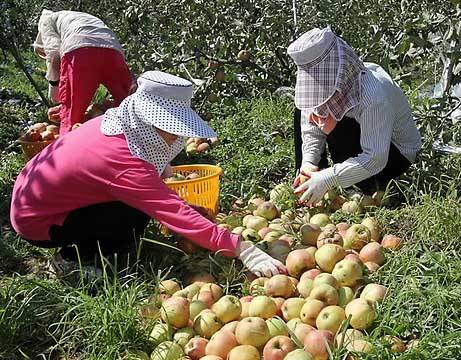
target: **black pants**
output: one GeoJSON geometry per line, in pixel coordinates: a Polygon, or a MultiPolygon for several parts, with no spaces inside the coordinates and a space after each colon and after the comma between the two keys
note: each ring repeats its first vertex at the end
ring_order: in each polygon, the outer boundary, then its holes
{"type": "MultiPolygon", "coordinates": [[[[360,143],[361,128],[359,124],[354,118],[344,117],[337,124],[333,131],[327,137],[327,145],[329,153],[333,163],[340,163],[363,152],[360,143]]],[[[404,156],[403,156],[395,145],[391,142],[388,160],[384,169],[379,173],[371,177],[356,184],[364,194],[370,195],[379,190],[384,190],[389,182],[404,173],[411,166],[411,162],[404,156]]],[[[302,149],[301,126],[300,120],[301,118],[301,111],[296,108],[294,117],[295,145],[295,161],[296,171],[300,168],[302,161],[302,149]]],[[[328,168],[327,152],[326,148],[318,165],[320,169],[328,168]]]]}
{"type": "Polygon", "coordinates": [[[139,239],[151,218],[142,212],[121,202],[108,202],[93,205],[71,211],[65,220],[62,226],[52,225],[49,231],[50,241],[29,241],[32,245],[50,248],[61,247],[61,255],[68,260],[77,260],[77,251],[73,245],[78,245],[78,254],[82,261],[99,261],[99,247],[104,257],[110,257],[115,254],[122,256],[129,254],[134,254],[139,239]]]}

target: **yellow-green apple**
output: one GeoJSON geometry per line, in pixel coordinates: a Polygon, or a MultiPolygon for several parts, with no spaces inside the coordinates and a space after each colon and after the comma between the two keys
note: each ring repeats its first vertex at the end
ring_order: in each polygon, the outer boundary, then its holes
{"type": "Polygon", "coordinates": [[[246,229],[248,221],[254,216],[250,214],[246,215],[245,215],[242,220],[242,224],[246,229]]]}
{"type": "Polygon", "coordinates": [[[194,330],[190,327],[186,327],[184,328],[179,329],[174,333],[173,338],[173,342],[177,343],[183,347],[187,344],[189,340],[195,336],[195,334],[194,330]]]}
{"type": "Polygon", "coordinates": [[[379,265],[373,262],[367,262],[363,264],[367,269],[369,274],[376,272],[379,268],[379,265]]]}
{"type": "Polygon", "coordinates": [[[266,323],[262,318],[254,317],[248,317],[241,320],[237,325],[235,334],[238,342],[243,345],[250,345],[254,346],[258,348],[262,348],[266,344],[270,337],[269,330],[266,323]]]}
{"type": "Polygon", "coordinates": [[[237,325],[239,321],[237,319],[226,324],[222,327],[220,331],[229,331],[235,334],[235,330],[237,325]]]}
{"type": "Polygon", "coordinates": [[[214,355],[219,356],[224,359],[226,359],[230,351],[234,348],[239,345],[235,336],[232,332],[220,330],[213,335],[210,339],[206,347],[205,351],[206,355],[214,355]]]}
{"type": "MultiPolygon", "coordinates": [[[[251,345],[239,345],[231,350],[228,356],[227,360],[260,360],[261,357],[257,348],[251,345]]],[[[200,360],[204,360],[203,358],[200,360]]]]}
{"type": "Polygon", "coordinates": [[[318,330],[328,330],[334,333],[336,333],[346,318],[344,309],[341,307],[336,305],[332,305],[326,307],[321,310],[316,320],[316,326],[318,330]]]}
{"type": "Polygon", "coordinates": [[[203,312],[196,316],[193,323],[193,328],[196,333],[202,337],[209,339],[215,333],[221,329],[222,325],[217,316],[211,311],[203,312]]]}
{"type": "Polygon", "coordinates": [[[257,232],[261,229],[268,226],[268,221],[264,217],[258,216],[252,216],[247,220],[246,225],[247,229],[252,229],[256,231],[257,232]]]}
{"type": "Polygon", "coordinates": [[[337,334],[335,341],[336,345],[339,347],[345,346],[350,343],[356,340],[361,339],[365,336],[364,335],[360,330],[354,329],[348,329],[344,332],[341,332],[337,334]]]}
{"type": "Polygon", "coordinates": [[[186,298],[190,300],[199,292],[200,288],[201,287],[197,284],[190,284],[183,289],[178,291],[173,294],[173,297],[181,297],[186,298]]]}
{"type": "Polygon", "coordinates": [[[180,297],[172,297],[165,300],[162,304],[161,313],[161,317],[164,322],[167,323],[176,328],[181,328],[186,327],[189,321],[190,314],[189,307],[189,302],[187,299],[180,297]]]}
{"type": "Polygon", "coordinates": [[[248,313],[250,317],[259,317],[265,319],[271,318],[276,315],[277,311],[277,306],[271,297],[262,295],[254,297],[250,304],[248,313]]]}
{"type": "Polygon", "coordinates": [[[343,239],[343,245],[344,249],[352,249],[358,251],[360,251],[364,246],[370,242],[371,238],[371,233],[369,229],[365,225],[359,224],[354,224],[347,230],[345,235],[343,239]]]}
{"type": "Polygon", "coordinates": [[[275,317],[273,318],[265,320],[268,327],[271,339],[272,338],[281,335],[288,336],[288,329],[286,323],[281,319],[275,317]]]}
{"type": "Polygon", "coordinates": [[[263,240],[269,243],[271,243],[277,240],[278,240],[281,235],[282,234],[278,231],[271,230],[271,231],[264,236],[263,240]]]}
{"type": "Polygon", "coordinates": [[[314,286],[314,280],[313,280],[309,278],[304,278],[306,279],[302,279],[298,282],[297,289],[299,293],[303,298],[307,298],[310,294],[310,293],[314,286]]]}
{"type": "Polygon", "coordinates": [[[381,302],[384,298],[386,294],[387,289],[385,286],[378,284],[374,283],[370,283],[365,286],[361,293],[360,298],[369,301],[373,303],[377,302],[381,302]]]}
{"type": "Polygon", "coordinates": [[[286,360],[314,360],[314,358],[307,352],[302,349],[296,349],[287,354],[287,356],[283,359],[286,360]]]}
{"type": "Polygon", "coordinates": [[[319,226],[315,224],[307,223],[308,224],[303,224],[299,230],[302,244],[313,246],[316,246],[317,239],[321,232],[321,230],[319,226]]]}
{"type": "Polygon", "coordinates": [[[265,285],[269,280],[269,278],[264,277],[260,277],[256,279],[255,279],[250,283],[249,290],[251,294],[257,294],[261,293],[265,291],[265,285]]]}
{"type": "Polygon", "coordinates": [[[313,326],[316,326],[316,319],[321,310],[326,306],[326,303],[321,301],[317,299],[308,298],[303,306],[300,313],[300,318],[303,323],[313,326]]]}
{"type": "Polygon", "coordinates": [[[285,336],[276,336],[268,341],[264,347],[263,352],[263,356],[264,360],[284,360],[286,355],[290,352],[296,349],[296,345],[289,337],[285,336]]]}
{"type": "Polygon", "coordinates": [[[289,253],[286,260],[286,267],[290,276],[299,277],[303,272],[316,267],[315,260],[310,253],[303,249],[298,249],[300,250],[295,250],[289,253]]]}
{"type": "Polygon", "coordinates": [[[272,277],[268,279],[264,286],[264,291],[267,296],[278,297],[288,298],[294,295],[295,289],[292,282],[288,276],[279,274],[272,277]]]}
{"type": "Polygon", "coordinates": [[[352,201],[354,200],[350,201],[347,201],[343,203],[341,208],[343,212],[347,213],[348,214],[357,214],[361,212],[362,210],[359,203],[356,201],[352,201]]]}
{"type": "Polygon", "coordinates": [[[164,341],[158,345],[150,355],[150,360],[177,360],[183,358],[184,354],[182,347],[178,344],[171,341],[164,341]]]}
{"type": "Polygon", "coordinates": [[[268,226],[271,230],[282,232],[282,233],[286,231],[286,230],[280,219],[274,219],[273,222],[272,220],[268,226]]]}
{"type": "Polygon", "coordinates": [[[327,214],[323,213],[319,213],[314,215],[309,220],[311,224],[313,224],[317,225],[321,228],[327,225],[327,224],[331,224],[332,222],[330,218],[327,214]]]}
{"type": "Polygon", "coordinates": [[[295,328],[293,332],[295,337],[298,339],[301,344],[303,344],[304,339],[307,334],[312,330],[315,329],[313,326],[306,324],[305,324],[301,322],[295,326],[295,328]]]}
{"type": "Polygon", "coordinates": [[[384,264],[386,260],[383,248],[380,243],[374,242],[370,242],[361,249],[359,254],[360,260],[364,263],[369,262],[373,262],[379,265],[383,265],[384,264]]]}
{"type": "Polygon", "coordinates": [[[372,241],[379,242],[380,240],[380,229],[378,221],[374,218],[372,217],[368,217],[364,219],[363,219],[361,223],[361,224],[366,226],[370,231],[372,241]]]}
{"type": "Polygon", "coordinates": [[[193,320],[194,320],[197,315],[203,310],[207,308],[207,306],[203,301],[197,300],[192,300],[189,307],[190,313],[190,319],[193,320]]]}
{"type": "Polygon", "coordinates": [[[332,274],[338,281],[341,286],[347,286],[352,287],[356,285],[358,281],[362,279],[363,275],[361,266],[355,262],[348,260],[344,259],[337,263],[333,269],[332,274]]]}
{"type": "Polygon", "coordinates": [[[171,337],[172,330],[167,324],[161,323],[157,323],[153,328],[149,336],[149,340],[155,345],[157,345],[162,342],[167,340],[171,337]]]}
{"type": "Polygon", "coordinates": [[[260,216],[270,221],[274,219],[279,216],[279,211],[275,205],[270,201],[265,201],[258,205],[258,207],[254,210],[253,214],[256,216],[260,216]]]}
{"type": "Polygon", "coordinates": [[[355,329],[363,330],[368,328],[372,324],[376,317],[376,312],[371,302],[358,298],[360,299],[355,299],[346,305],[345,309],[346,317],[351,316],[350,323],[351,327],[355,329]]]}
{"type": "Polygon", "coordinates": [[[261,240],[261,239],[256,230],[251,228],[246,228],[241,234],[242,238],[247,241],[257,242],[261,240]]]}
{"type": "Polygon", "coordinates": [[[336,263],[343,259],[346,255],[345,250],[341,246],[334,244],[327,244],[318,249],[315,255],[315,260],[320,269],[326,272],[331,273],[336,263]]]}
{"type": "Polygon", "coordinates": [[[301,298],[290,298],[285,300],[284,304],[282,306],[282,315],[285,320],[288,321],[294,318],[299,318],[301,310],[305,302],[305,299],[301,298]]]}
{"type": "Polygon", "coordinates": [[[328,284],[332,286],[337,289],[340,287],[338,282],[334,276],[328,273],[320,273],[313,281],[313,286],[315,287],[321,284],[328,284]]]}
{"type": "Polygon", "coordinates": [[[311,292],[309,296],[309,299],[316,299],[321,301],[327,304],[328,305],[337,305],[339,296],[337,290],[332,286],[328,284],[318,284],[320,285],[314,287],[311,292]]]}
{"type": "Polygon", "coordinates": [[[232,234],[241,235],[246,228],[242,226],[238,226],[231,230],[232,234]]]}
{"type": "Polygon", "coordinates": [[[313,246],[310,246],[306,248],[306,250],[315,260],[315,254],[317,250],[317,247],[313,246]]]}
{"type": "Polygon", "coordinates": [[[240,318],[242,308],[241,304],[239,300],[236,296],[231,295],[227,295],[220,298],[211,308],[217,316],[220,321],[225,324],[231,321],[236,320],[240,318]]]}
{"type": "Polygon", "coordinates": [[[205,350],[207,343],[208,345],[209,340],[200,337],[191,338],[184,348],[184,351],[186,355],[190,357],[191,360],[198,360],[205,356],[205,350]]]}
{"type": "Polygon", "coordinates": [[[385,248],[393,250],[397,249],[401,246],[402,240],[401,238],[394,235],[388,234],[386,234],[383,238],[381,242],[381,245],[385,248]]]}
{"type": "Polygon", "coordinates": [[[344,307],[351,301],[354,299],[355,295],[354,291],[349,287],[344,286],[339,288],[338,291],[339,298],[338,299],[338,305],[344,307]]]}
{"type": "Polygon", "coordinates": [[[181,290],[180,286],[176,281],[169,279],[170,280],[165,280],[161,282],[159,287],[161,293],[165,293],[169,295],[173,295],[176,292],[181,290]]]}
{"type": "Polygon", "coordinates": [[[303,273],[300,278],[300,281],[302,281],[307,278],[307,279],[311,279],[314,280],[316,276],[318,276],[321,272],[322,271],[316,268],[315,269],[311,269],[303,273]]]}
{"type": "Polygon", "coordinates": [[[304,340],[304,350],[311,354],[314,360],[325,360],[329,359],[329,353],[328,349],[332,348],[334,344],[334,337],[333,333],[327,330],[318,330],[314,329],[307,334],[304,340]]]}
{"type": "Polygon", "coordinates": [[[302,322],[300,318],[295,318],[290,320],[286,323],[287,329],[288,327],[289,331],[294,332],[297,326],[302,323],[302,322]]]}

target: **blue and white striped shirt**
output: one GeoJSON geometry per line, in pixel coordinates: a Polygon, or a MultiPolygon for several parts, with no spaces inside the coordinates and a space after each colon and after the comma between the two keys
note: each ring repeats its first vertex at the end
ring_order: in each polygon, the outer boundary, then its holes
{"type": "MultiPolygon", "coordinates": [[[[346,188],[370,177],[378,173],[386,166],[391,142],[393,143],[410,162],[414,162],[417,154],[421,147],[421,137],[415,123],[406,97],[400,88],[380,66],[372,63],[365,63],[366,69],[361,78],[362,95],[360,104],[347,112],[346,116],[353,118],[359,123],[361,131],[360,143],[363,152],[352,158],[321,171],[322,176],[329,187],[339,186],[346,188]]],[[[325,148],[327,136],[315,125],[309,122],[306,118],[302,116],[301,121],[303,164],[308,163],[317,165],[325,148]]]]}

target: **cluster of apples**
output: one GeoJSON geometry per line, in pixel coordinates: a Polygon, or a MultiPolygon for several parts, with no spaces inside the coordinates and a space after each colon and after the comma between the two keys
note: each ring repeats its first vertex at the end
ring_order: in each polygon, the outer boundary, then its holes
{"type": "MultiPolygon", "coordinates": [[[[374,271],[386,261],[384,248],[395,249],[401,245],[401,239],[393,235],[386,235],[381,239],[379,226],[375,218],[365,218],[361,224],[333,223],[326,213],[311,214],[304,208],[281,211],[270,201],[254,197],[245,206],[238,202],[229,214],[218,214],[219,225],[250,240],[286,265],[289,274],[270,277],[249,277],[249,281],[242,288],[243,297],[225,295],[222,287],[215,283],[212,277],[192,279],[190,284],[182,289],[176,281],[168,280],[161,282],[159,295],[153,296],[143,308],[144,316],[161,319],[150,335],[151,339],[157,346],[149,359],[234,360],[327,360],[331,349],[344,348],[351,360],[355,353],[368,352],[374,347],[367,339],[364,331],[371,327],[377,315],[377,304],[383,300],[387,291],[386,287],[375,283],[368,283],[367,274],[374,271]]],[[[407,344],[395,337],[388,337],[394,351],[405,351],[407,344]]]]}
{"type": "Polygon", "coordinates": [[[184,175],[179,173],[173,173],[173,175],[172,176],[165,179],[164,181],[167,182],[171,182],[180,181],[197,179],[201,177],[198,173],[192,171],[184,175]]]}
{"type": "Polygon", "coordinates": [[[189,154],[204,153],[208,152],[211,148],[213,146],[217,144],[218,140],[218,138],[209,138],[211,139],[203,138],[196,138],[192,137],[187,139],[186,144],[186,153],[189,154]]]}
{"type": "Polygon", "coordinates": [[[54,140],[59,138],[59,126],[49,124],[45,122],[40,122],[34,124],[28,129],[24,135],[24,140],[31,142],[47,141],[54,140]]]}

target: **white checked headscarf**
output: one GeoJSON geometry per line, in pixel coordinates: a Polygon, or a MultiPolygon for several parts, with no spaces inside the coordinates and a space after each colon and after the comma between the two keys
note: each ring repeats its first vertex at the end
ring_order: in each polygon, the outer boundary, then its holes
{"type": "Polygon", "coordinates": [[[363,63],[348,44],[334,34],[329,27],[322,29],[315,28],[305,33],[288,47],[287,53],[292,57],[298,68],[295,95],[295,105],[306,113],[312,112],[321,117],[325,117],[331,114],[336,121],[340,121],[345,113],[357,105],[361,99],[361,75],[365,68],[363,63]]]}
{"type": "Polygon", "coordinates": [[[128,146],[133,156],[140,158],[154,165],[160,175],[163,171],[166,165],[177,156],[184,146],[185,137],[194,137],[207,138],[216,137],[215,132],[190,107],[193,91],[191,82],[176,76],[158,71],[150,71],[141,75],[137,81],[138,87],[135,93],[124,100],[118,108],[110,109],[106,112],[101,125],[101,131],[106,135],[113,135],[124,134],[127,140],[128,146]],[[170,147],[155,129],[155,128],[180,136],[170,147]]]}

